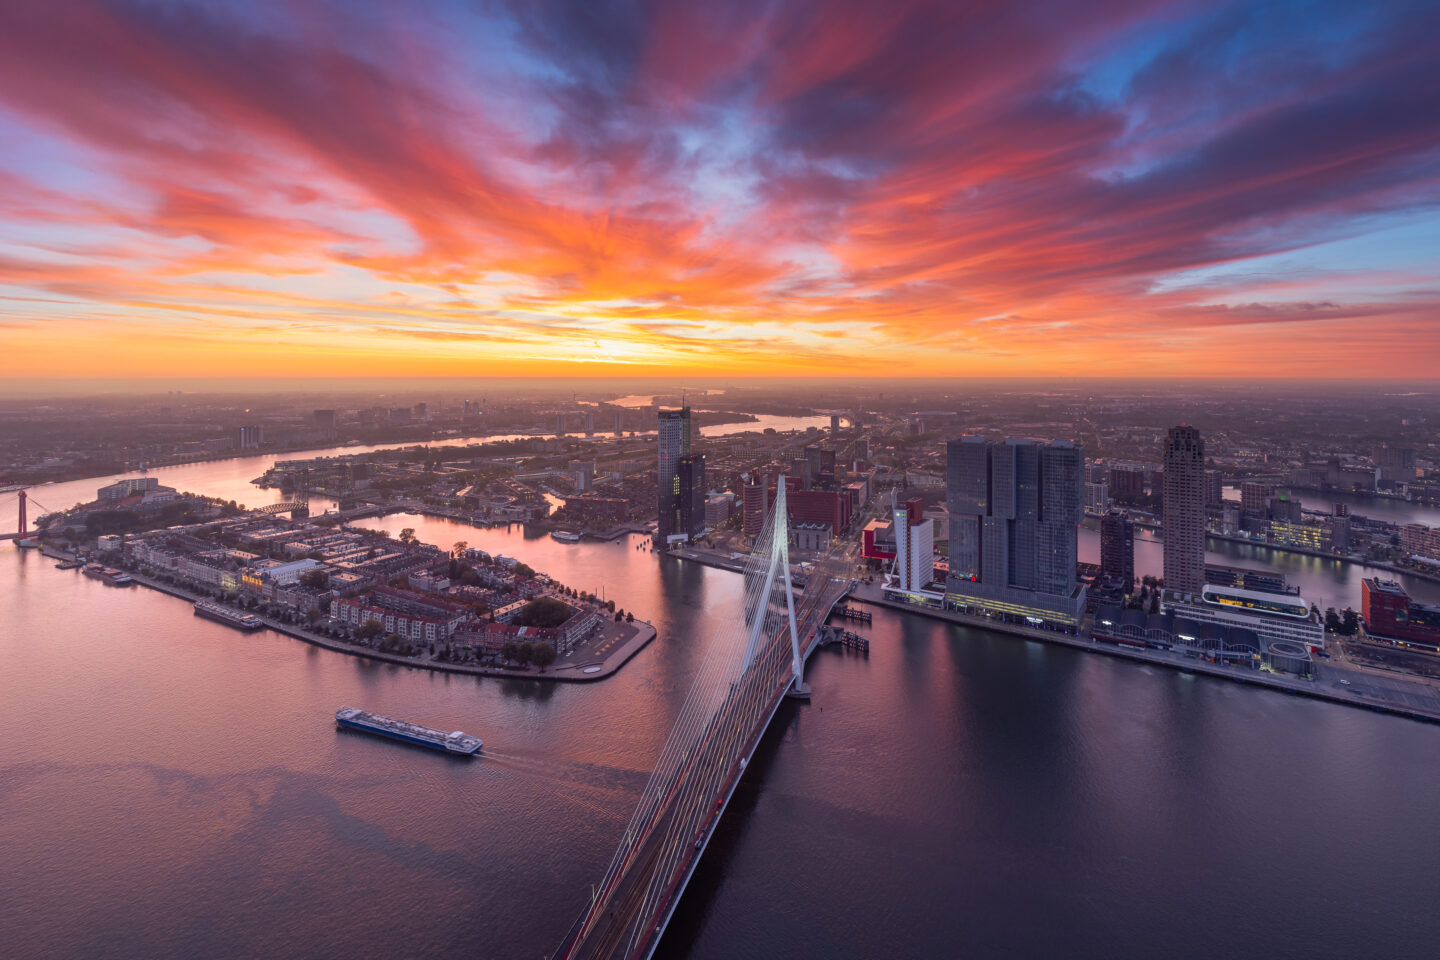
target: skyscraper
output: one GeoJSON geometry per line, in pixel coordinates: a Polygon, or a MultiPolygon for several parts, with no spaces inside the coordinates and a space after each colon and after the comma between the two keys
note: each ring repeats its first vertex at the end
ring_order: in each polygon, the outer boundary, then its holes
{"type": "Polygon", "coordinates": [[[1204,554],[1206,537],[1204,491],[1205,456],[1203,440],[1195,427],[1181,425],[1168,430],[1163,452],[1164,468],[1162,505],[1164,546],[1163,572],[1166,592],[1185,597],[1199,597],[1204,585],[1204,554]]]}
{"type": "Polygon", "coordinates": [[[950,577],[947,587],[946,604],[970,612],[1077,626],[1085,605],[1085,592],[1076,580],[1077,528],[1082,516],[1084,448],[1065,440],[1045,444],[1019,438],[991,444],[980,437],[969,436],[947,442],[947,496],[950,519],[950,577]]]}
{"type": "Polygon", "coordinates": [[[681,532],[677,528],[678,502],[677,480],[679,461],[691,454],[691,425],[690,408],[686,406],[676,410],[658,410],[657,457],[657,488],[659,524],[657,532],[657,542],[664,543],[671,536],[681,532]]]}
{"type": "Polygon", "coordinates": [[[1112,509],[1101,517],[1101,554],[1100,564],[1102,577],[1123,584],[1126,594],[1130,591],[1134,578],[1134,525],[1128,514],[1123,511],[1112,509]]]}
{"type": "Polygon", "coordinates": [[[692,540],[703,532],[705,523],[706,478],[705,474],[706,460],[704,454],[691,454],[678,459],[673,487],[673,508],[675,512],[672,534],[681,535],[692,540]]]}
{"type": "Polygon", "coordinates": [[[923,499],[908,500],[903,506],[895,504],[892,493],[892,513],[896,546],[896,581],[899,590],[909,592],[925,590],[934,578],[933,522],[923,517],[923,499]]]}
{"type": "Polygon", "coordinates": [[[758,536],[762,529],[766,506],[767,477],[763,474],[751,476],[744,485],[742,491],[742,529],[745,536],[750,537],[758,536]]]}

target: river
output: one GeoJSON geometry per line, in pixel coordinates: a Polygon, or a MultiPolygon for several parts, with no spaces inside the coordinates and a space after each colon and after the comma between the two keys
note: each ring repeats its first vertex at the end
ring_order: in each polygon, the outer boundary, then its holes
{"type": "MultiPolygon", "coordinates": [[[[349,455],[419,446],[448,446],[522,439],[536,439],[535,435],[512,434],[458,438],[441,438],[423,443],[410,442],[354,446],[338,446],[311,450],[259,455],[162,467],[104,477],[41,484],[28,488],[33,502],[31,517],[43,512],[64,510],[78,503],[94,500],[99,487],[124,477],[154,476],[163,484],[182,491],[204,494],[252,506],[288,500],[290,496],[277,489],[263,490],[252,485],[249,481],[260,476],[277,461],[349,455]]],[[[781,432],[802,431],[810,427],[828,428],[828,417],[790,417],[759,415],[754,422],[710,425],[698,428],[701,436],[715,438],[771,429],[781,432]]],[[[13,511],[13,495],[0,495],[0,505],[13,511]]],[[[328,500],[312,498],[312,504],[322,509],[333,504],[328,500]]],[[[584,442],[586,438],[572,436],[568,439],[584,442]]],[[[598,440],[611,439],[600,433],[598,440]]]]}
{"type": "MultiPolygon", "coordinates": [[[[589,686],[461,677],[364,662],[265,631],[248,636],[192,615],[187,603],[141,588],[115,589],[55,567],[37,552],[0,546],[0,852],[0,928],[6,958],[371,957],[540,957],[560,940],[604,869],[711,636],[736,616],[738,576],[637,549],[643,539],[580,545],[399,515],[371,523],[517,556],[573,586],[598,590],[657,625],[661,636],[614,677],[589,686]],[[345,703],[483,736],[487,756],[470,763],[336,730],[330,714],[345,703]]],[[[723,820],[659,950],[661,958],[1079,957],[1432,958],[1440,927],[1434,904],[1439,727],[877,610],[868,656],[826,649],[811,661],[812,703],[785,705],[723,820]]],[[[199,467],[249,478],[260,471],[231,460],[199,467]]],[[[236,497],[190,474],[189,488],[236,497]]]]}

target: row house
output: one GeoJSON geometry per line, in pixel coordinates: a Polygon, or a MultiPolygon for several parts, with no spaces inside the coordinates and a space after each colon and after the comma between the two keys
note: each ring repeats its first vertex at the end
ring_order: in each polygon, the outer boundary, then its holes
{"type": "Polygon", "coordinates": [[[466,617],[459,615],[444,617],[434,617],[411,613],[404,613],[365,603],[363,598],[343,598],[332,601],[330,608],[331,620],[356,628],[372,619],[382,624],[386,633],[395,633],[414,642],[429,644],[447,640],[453,636],[466,617]]]}

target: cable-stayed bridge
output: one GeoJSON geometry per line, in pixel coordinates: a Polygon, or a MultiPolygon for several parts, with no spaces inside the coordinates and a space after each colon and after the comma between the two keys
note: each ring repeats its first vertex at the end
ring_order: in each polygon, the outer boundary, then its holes
{"type": "Polygon", "coordinates": [[[653,952],[749,760],[784,697],[807,695],[802,668],[818,642],[819,628],[850,586],[845,561],[835,552],[816,564],[798,598],[793,591],[789,563],[785,483],[778,484],[775,503],[744,569],[744,614],[719,627],[606,873],[592,892],[591,900],[554,955],[554,960],[645,960],[653,952]]]}

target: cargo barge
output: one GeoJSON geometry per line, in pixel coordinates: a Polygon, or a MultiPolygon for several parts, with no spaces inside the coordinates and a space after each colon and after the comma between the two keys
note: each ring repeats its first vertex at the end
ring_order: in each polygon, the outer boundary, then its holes
{"type": "Polygon", "coordinates": [[[211,601],[201,600],[193,604],[195,614],[202,616],[245,630],[260,629],[264,624],[257,616],[240,612],[211,601]]]}
{"type": "Polygon", "coordinates": [[[128,586],[134,582],[130,575],[118,569],[105,567],[98,563],[90,563],[85,565],[83,572],[85,576],[100,580],[114,586],[128,586]]]}
{"type": "Polygon", "coordinates": [[[374,714],[352,707],[343,707],[335,713],[336,725],[452,754],[472,756],[478,753],[483,745],[480,739],[458,731],[448,733],[409,722],[374,714]]]}

